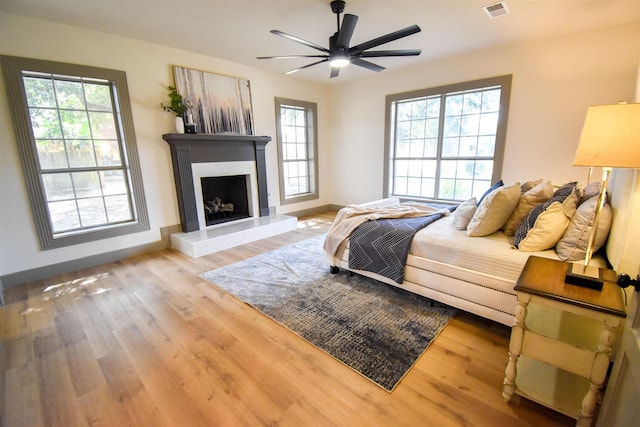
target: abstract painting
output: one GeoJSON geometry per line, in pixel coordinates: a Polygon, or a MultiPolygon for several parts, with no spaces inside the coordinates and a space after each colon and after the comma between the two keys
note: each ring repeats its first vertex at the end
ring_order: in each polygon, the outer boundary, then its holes
{"type": "Polygon", "coordinates": [[[197,124],[199,133],[214,134],[228,134],[253,135],[253,122],[250,84],[248,80],[230,76],[215,74],[197,70],[174,66],[174,72],[176,87],[185,100],[191,103],[192,108],[189,112],[193,115],[193,122],[197,124]]]}

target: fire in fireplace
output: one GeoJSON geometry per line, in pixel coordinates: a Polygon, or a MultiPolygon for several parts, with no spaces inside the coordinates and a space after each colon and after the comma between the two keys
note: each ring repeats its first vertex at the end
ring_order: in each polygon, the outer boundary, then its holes
{"type": "Polygon", "coordinates": [[[202,195],[204,204],[206,226],[210,226],[222,223],[251,217],[251,213],[249,209],[248,187],[249,183],[248,179],[249,175],[234,175],[229,176],[205,177],[201,178],[202,195]]]}

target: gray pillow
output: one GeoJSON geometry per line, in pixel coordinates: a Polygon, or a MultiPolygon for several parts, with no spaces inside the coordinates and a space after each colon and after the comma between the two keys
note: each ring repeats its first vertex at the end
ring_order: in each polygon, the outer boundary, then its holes
{"type": "MultiPolygon", "coordinates": [[[[563,236],[557,244],[556,249],[559,258],[564,261],[575,261],[584,259],[590,238],[593,225],[598,198],[598,195],[592,197],[580,205],[574,214],[568,227],[563,236]]],[[[605,204],[598,219],[598,224],[593,251],[594,253],[606,243],[611,226],[613,215],[610,204],[605,204]]]]}

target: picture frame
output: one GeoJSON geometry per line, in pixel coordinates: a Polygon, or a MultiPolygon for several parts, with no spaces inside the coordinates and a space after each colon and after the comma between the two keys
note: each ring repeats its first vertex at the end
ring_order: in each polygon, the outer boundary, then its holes
{"type": "Polygon", "coordinates": [[[227,134],[254,135],[252,106],[250,84],[249,80],[231,76],[217,74],[173,65],[176,89],[192,107],[189,111],[193,118],[193,122],[197,125],[198,132],[208,134],[227,134]]]}

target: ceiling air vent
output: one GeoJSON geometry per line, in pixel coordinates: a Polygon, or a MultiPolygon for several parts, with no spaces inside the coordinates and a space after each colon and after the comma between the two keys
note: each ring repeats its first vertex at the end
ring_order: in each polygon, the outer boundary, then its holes
{"type": "Polygon", "coordinates": [[[493,19],[502,16],[507,15],[508,11],[507,6],[505,2],[500,2],[489,5],[483,7],[483,8],[489,17],[493,19]]]}

